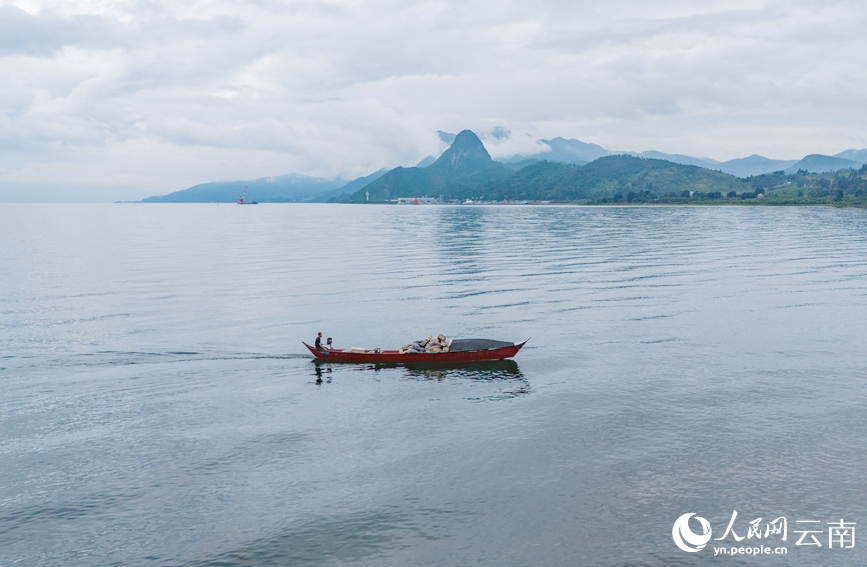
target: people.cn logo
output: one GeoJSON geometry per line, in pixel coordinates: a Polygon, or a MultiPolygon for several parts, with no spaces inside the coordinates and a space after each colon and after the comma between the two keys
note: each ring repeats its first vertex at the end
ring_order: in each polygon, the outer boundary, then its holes
{"type": "Polygon", "coordinates": [[[676,545],[682,550],[688,552],[697,552],[703,549],[711,537],[711,528],[709,523],[706,519],[696,516],[695,518],[701,525],[703,531],[700,535],[693,532],[689,526],[689,519],[695,515],[694,513],[688,513],[679,517],[674,523],[672,530],[672,536],[676,545]]]}

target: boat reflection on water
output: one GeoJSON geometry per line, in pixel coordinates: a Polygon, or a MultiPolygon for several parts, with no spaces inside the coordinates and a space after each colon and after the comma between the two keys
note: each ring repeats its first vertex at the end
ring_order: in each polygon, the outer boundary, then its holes
{"type": "Polygon", "coordinates": [[[408,364],[399,366],[406,370],[406,375],[410,377],[430,379],[463,378],[481,380],[512,380],[524,378],[517,363],[513,360],[502,360],[460,364],[439,365],[408,364]]]}
{"type": "MultiPolygon", "coordinates": [[[[483,398],[468,398],[472,400],[484,400],[513,398],[527,394],[531,391],[528,379],[524,376],[515,360],[503,360],[468,363],[442,364],[381,364],[354,365],[354,369],[364,371],[396,370],[401,372],[403,378],[415,380],[430,380],[443,381],[448,379],[467,380],[504,383],[507,387],[496,395],[483,398]]],[[[324,376],[328,382],[332,382],[330,375],[334,366],[344,371],[347,365],[315,359],[312,362],[317,385],[321,384],[324,376]]]]}

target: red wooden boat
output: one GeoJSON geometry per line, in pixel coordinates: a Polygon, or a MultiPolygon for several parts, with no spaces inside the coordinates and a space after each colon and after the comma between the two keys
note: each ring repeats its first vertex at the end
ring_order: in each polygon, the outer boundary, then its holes
{"type": "Polygon", "coordinates": [[[500,360],[514,357],[527,341],[518,344],[484,339],[457,339],[452,341],[448,352],[442,352],[434,354],[422,353],[410,353],[402,354],[397,350],[382,350],[377,353],[373,350],[361,352],[335,349],[329,350],[319,350],[303,342],[317,360],[336,362],[359,363],[383,363],[390,364],[401,363],[424,364],[448,364],[500,360]]]}

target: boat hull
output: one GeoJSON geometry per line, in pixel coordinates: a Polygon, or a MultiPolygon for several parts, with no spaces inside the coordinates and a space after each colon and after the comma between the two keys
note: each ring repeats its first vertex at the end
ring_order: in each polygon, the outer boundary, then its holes
{"type": "Polygon", "coordinates": [[[332,362],[386,364],[449,364],[501,360],[514,357],[527,341],[522,343],[500,348],[474,351],[454,352],[443,352],[435,354],[420,353],[416,354],[402,354],[395,350],[384,350],[379,353],[357,353],[340,350],[319,350],[307,344],[302,342],[309,350],[317,360],[332,362]]]}

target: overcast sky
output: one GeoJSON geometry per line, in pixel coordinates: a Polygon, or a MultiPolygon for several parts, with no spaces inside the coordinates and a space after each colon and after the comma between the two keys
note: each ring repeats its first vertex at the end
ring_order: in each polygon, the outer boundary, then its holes
{"type": "Polygon", "coordinates": [[[0,0],[0,186],[25,192],[41,186],[79,190],[92,186],[145,195],[166,193],[202,182],[299,173],[316,176],[353,178],[387,166],[410,165],[445,148],[435,131],[475,130],[495,157],[537,151],[537,139],[564,136],[619,150],[656,150],[724,160],[756,153],[777,159],[867,147],[867,1],[718,1],[449,1],[103,0],[0,0]]]}

